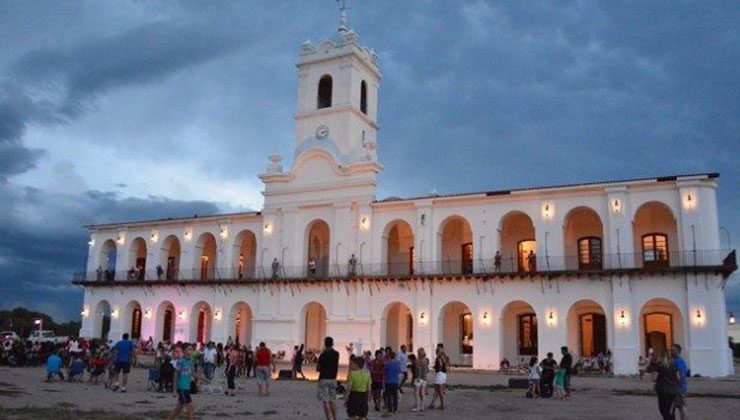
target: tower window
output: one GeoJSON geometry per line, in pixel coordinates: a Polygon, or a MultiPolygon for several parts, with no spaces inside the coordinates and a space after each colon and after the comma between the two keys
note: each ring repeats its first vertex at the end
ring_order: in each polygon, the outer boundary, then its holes
{"type": "Polygon", "coordinates": [[[318,89],[318,94],[317,105],[318,109],[327,108],[332,106],[332,77],[328,75],[325,75],[320,78],[318,89]]]}
{"type": "Polygon", "coordinates": [[[362,113],[367,114],[367,85],[364,79],[361,83],[360,90],[360,109],[362,113]]]}

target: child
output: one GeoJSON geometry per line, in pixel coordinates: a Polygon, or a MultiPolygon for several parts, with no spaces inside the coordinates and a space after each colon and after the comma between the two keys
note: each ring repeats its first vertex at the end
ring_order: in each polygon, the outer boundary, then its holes
{"type": "Polygon", "coordinates": [[[534,398],[540,396],[540,370],[539,366],[537,362],[537,357],[531,357],[528,370],[529,370],[528,378],[529,380],[529,389],[527,393],[527,397],[534,398]]]}
{"type": "Polygon", "coordinates": [[[100,376],[105,373],[106,363],[105,359],[102,357],[101,353],[97,352],[92,358],[90,363],[91,365],[91,371],[89,380],[91,383],[94,379],[96,383],[100,376]]]}
{"type": "Polygon", "coordinates": [[[351,357],[350,370],[347,377],[347,388],[349,391],[349,395],[345,403],[347,410],[347,414],[350,419],[367,419],[369,408],[368,402],[371,386],[371,380],[369,372],[363,369],[365,364],[364,358],[359,357],[351,357]]]}
{"type": "Polygon", "coordinates": [[[169,392],[173,392],[173,385],[175,369],[172,363],[170,356],[165,355],[159,368],[160,379],[159,384],[159,391],[169,392]]]}
{"type": "Polygon", "coordinates": [[[53,376],[57,375],[63,382],[64,376],[62,370],[62,366],[61,349],[57,353],[53,353],[48,357],[46,365],[47,369],[47,382],[50,382],[53,376]]]}
{"type": "Polygon", "coordinates": [[[184,406],[186,408],[188,419],[194,419],[194,410],[190,393],[192,383],[194,382],[195,369],[192,356],[192,347],[185,343],[181,352],[176,352],[176,386],[172,394],[178,398],[178,402],[173,411],[168,417],[168,419],[175,419],[179,414],[184,406]]]}
{"type": "Polygon", "coordinates": [[[557,399],[563,399],[565,394],[564,393],[565,369],[561,368],[556,371],[554,383],[555,395],[557,399]]]}

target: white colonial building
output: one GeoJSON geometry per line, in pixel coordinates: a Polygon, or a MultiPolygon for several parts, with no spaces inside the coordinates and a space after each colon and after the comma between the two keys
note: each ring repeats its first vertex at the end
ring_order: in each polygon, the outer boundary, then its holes
{"type": "Polygon", "coordinates": [[[309,349],[320,349],[324,335],[332,335],[340,347],[353,343],[365,350],[387,345],[432,348],[441,341],[455,364],[495,370],[504,356],[512,361],[569,346],[577,358],[611,350],[616,373],[636,373],[638,357],[649,347],[659,350],[677,342],[683,346],[693,373],[717,377],[733,372],[726,331],[724,287],[727,276],[736,269],[734,253],[721,250],[716,200],[717,174],[703,174],[452,195],[432,195],[413,198],[376,200],[377,174],[383,169],[377,158],[379,67],[376,52],[360,45],[357,35],[342,24],[336,34],[320,44],[303,43],[299,57],[295,155],[288,170],[274,154],[264,175],[264,210],[255,212],[86,226],[91,235],[87,271],[74,280],[85,289],[81,337],[119,337],[123,332],[157,341],[225,342],[230,335],[244,345],[264,341],[275,350],[290,350],[294,344],[305,343],[309,349]]]}

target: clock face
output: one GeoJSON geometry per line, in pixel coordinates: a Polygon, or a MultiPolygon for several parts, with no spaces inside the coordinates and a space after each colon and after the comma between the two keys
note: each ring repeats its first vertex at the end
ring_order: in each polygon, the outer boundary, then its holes
{"type": "Polygon", "coordinates": [[[320,139],[324,139],[328,137],[329,135],[329,127],[325,125],[322,124],[317,127],[316,132],[316,138],[320,139]]]}

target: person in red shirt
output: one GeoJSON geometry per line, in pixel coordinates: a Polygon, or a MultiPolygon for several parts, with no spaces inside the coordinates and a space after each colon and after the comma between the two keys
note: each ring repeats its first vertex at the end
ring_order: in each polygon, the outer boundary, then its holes
{"type": "Polygon", "coordinates": [[[272,354],[269,348],[267,348],[265,342],[260,342],[258,349],[255,356],[256,360],[256,364],[255,375],[259,390],[259,396],[265,396],[269,395],[269,390],[272,373],[275,369],[275,367],[272,354]]]}
{"type": "Polygon", "coordinates": [[[375,411],[380,411],[380,405],[382,398],[382,393],[384,381],[384,371],[385,363],[383,359],[383,350],[376,350],[375,354],[375,358],[368,363],[368,368],[371,378],[371,388],[375,411]]]}

